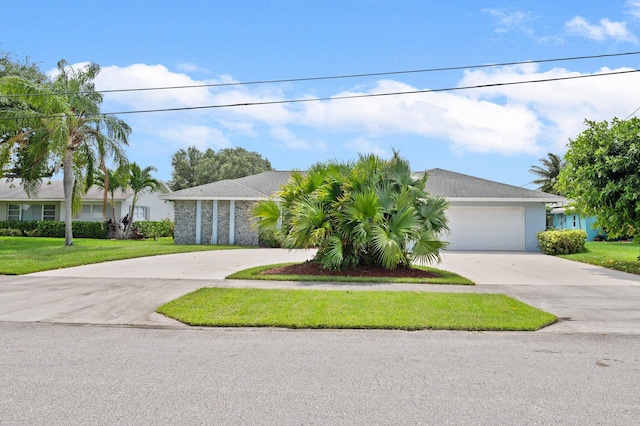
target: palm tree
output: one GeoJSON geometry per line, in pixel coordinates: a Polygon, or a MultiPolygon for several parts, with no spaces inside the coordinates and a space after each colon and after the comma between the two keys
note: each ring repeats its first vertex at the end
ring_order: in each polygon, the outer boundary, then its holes
{"type": "Polygon", "coordinates": [[[561,156],[552,153],[548,153],[546,158],[539,159],[543,167],[535,165],[530,168],[529,172],[539,177],[539,178],[531,182],[535,184],[540,185],[539,190],[547,193],[561,195],[559,190],[556,187],[558,177],[562,169],[565,165],[565,161],[561,156]]]}
{"type": "MultiPolygon", "coordinates": [[[[115,194],[119,191],[124,191],[128,190],[127,167],[122,167],[114,171],[109,169],[97,171],[93,179],[96,186],[103,190],[106,198],[107,193],[110,196],[108,202],[111,207],[111,211],[112,215],[111,219],[111,223],[114,227],[115,239],[123,239],[123,233],[120,228],[118,218],[116,212],[115,194]]],[[[106,204],[103,210],[103,212],[106,211],[106,204]]]]}
{"type": "Polygon", "coordinates": [[[290,248],[318,247],[316,259],[327,269],[345,269],[363,264],[378,265],[388,269],[407,267],[416,262],[429,262],[439,259],[439,250],[447,245],[438,239],[439,234],[447,230],[447,222],[444,212],[448,205],[444,199],[431,197],[425,192],[426,174],[417,178],[412,174],[408,163],[395,152],[391,160],[382,160],[373,155],[361,156],[357,162],[344,164],[332,162],[314,165],[306,175],[294,173],[290,182],[277,193],[278,200],[272,200],[259,203],[254,210],[259,230],[273,229],[281,225],[281,238],[285,247],[290,248]]]}
{"type": "Polygon", "coordinates": [[[103,99],[102,94],[95,91],[94,81],[100,70],[98,64],[90,64],[80,70],[74,70],[63,60],[58,63],[58,74],[50,83],[42,84],[33,82],[14,76],[0,78],[0,94],[11,96],[20,102],[14,102],[7,108],[0,108],[2,133],[11,135],[0,148],[0,165],[3,171],[8,170],[7,164],[14,164],[14,168],[22,178],[27,192],[36,193],[45,171],[63,167],[63,184],[65,200],[65,245],[73,245],[73,239],[71,221],[73,213],[81,206],[82,191],[91,185],[96,168],[106,169],[105,160],[111,158],[118,167],[128,163],[122,145],[128,145],[128,139],[131,129],[125,122],[114,116],[101,114],[100,109],[103,99]]]}
{"type": "Polygon", "coordinates": [[[134,220],[134,214],[139,195],[149,191],[155,191],[160,185],[160,181],[151,176],[151,171],[158,171],[154,166],[148,166],[143,169],[135,162],[129,165],[128,187],[133,191],[133,198],[129,213],[129,220],[125,227],[124,234],[127,236],[134,220]]]}

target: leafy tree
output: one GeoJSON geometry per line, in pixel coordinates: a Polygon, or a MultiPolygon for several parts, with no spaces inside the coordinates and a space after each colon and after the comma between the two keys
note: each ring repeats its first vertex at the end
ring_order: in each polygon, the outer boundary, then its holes
{"type": "Polygon", "coordinates": [[[557,183],[558,177],[565,165],[565,161],[561,156],[552,153],[548,153],[546,158],[539,159],[542,165],[542,166],[534,165],[528,170],[539,178],[531,182],[535,184],[540,185],[539,190],[551,194],[560,194],[557,188],[557,183]]]}
{"type": "Polygon", "coordinates": [[[7,76],[16,76],[35,83],[44,84],[47,80],[47,76],[39,69],[37,65],[26,59],[22,62],[14,59],[8,52],[0,52],[0,78],[7,76]]]}
{"type": "Polygon", "coordinates": [[[333,162],[316,164],[305,174],[293,173],[291,180],[277,194],[277,199],[259,203],[254,210],[259,230],[279,229],[286,248],[301,248],[318,247],[317,258],[326,269],[342,269],[363,265],[378,265],[388,269],[407,267],[413,262],[431,262],[439,259],[439,250],[445,247],[446,243],[439,240],[438,235],[447,229],[447,220],[444,213],[449,204],[443,198],[431,197],[425,192],[426,174],[418,179],[412,174],[408,162],[395,153],[391,160],[383,160],[373,155],[361,156],[356,163],[341,163],[333,162]]]}
{"type": "Polygon", "coordinates": [[[43,177],[62,166],[65,203],[65,245],[73,245],[71,221],[73,212],[81,206],[81,196],[84,190],[90,186],[96,169],[105,167],[105,159],[112,158],[118,166],[128,163],[122,145],[128,145],[128,137],[131,130],[127,124],[115,116],[100,114],[100,106],[103,100],[102,94],[95,91],[94,81],[100,70],[98,64],[91,64],[80,70],[74,70],[63,60],[58,63],[58,74],[50,83],[41,83],[14,76],[0,77],[0,100],[12,99],[0,108],[0,135],[8,135],[0,146],[0,166],[3,171],[11,170],[21,178],[26,191],[30,194],[36,193],[43,177]]]}
{"type": "Polygon", "coordinates": [[[124,233],[127,237],[134,220],[134,211],[138,200],[138,196],[148,191],[155,191],[160,185],[160,181],[151,176],[151,171],[157,171],[156,167],[150,166],[146,167],[143,169],[136,162],[129,164],[128,184],[128,188],[133,191],[133,198],[129,213],[129,220],[125,227],[124,233]]]}
{"type": "Polygon", "coordinates": [[[168,183],[169,187],[174,191],[197,186],[195,169],[202,158],[204,154],[193,145],[186,150],[180,149],[171,156],[172,172],[172,178],[168,183]]]}
{"type": "Polygon", "coordinates": [[[569,143],[569,150],[565,155],[566,165],[559,176],[559,187],[581,213],[597,217],[597,225],[606,230],[609,236],[614,237],[622,235],[638,235],[640,230],[640,145],[640,119],[620,120],[615,118],[610,122],[586,121],[588,128],[569,143]]]}
{"type": "Polygon", "coordinates": [[[270,162],[257,153],[248,151],[243,148],[227,148],[216,152],[210,148],[203,152],[192,146],[186,150],[181,149],[172,155],[172,180],[168,183],[172,190],[178,190],[226,179],[233,179],[259,173],[265,171],[272,170],[270,162]]]}

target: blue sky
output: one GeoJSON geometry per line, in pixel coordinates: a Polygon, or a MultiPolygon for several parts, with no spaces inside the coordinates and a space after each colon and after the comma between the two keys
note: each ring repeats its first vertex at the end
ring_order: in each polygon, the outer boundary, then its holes
{"type": "MultiPolygon", "coordinates": [[[[164,2],[121,1],[93,2],[70,0],[4,0],[0,20],[0,50],[37,62],[43,70],[52,70],[61,58],[78,67],[91,60],[103,67],[97,82],[98,89],[125,89],[299,78],[438,68],[640,51],[640,0],[582,1],[531,1],[289,0],[235,0],[164,2]]],[[[409,159],[416,172],[437,167],[520,186],[535,178],[527,170],[548,152],[565,153],[567,141],[584,130],[584,121],[627,117],[640,107],[640,74],[629,74],[558,82],[332,101],[121,115],[133,128],[128,150],[129,160],[159,168],[156,177],[168,181],[171,176],[170,155],[193,144],[200,149],[238,147],[261,153],[278,170],[305,169],[317,161],[356,159],[358,154],[372,152],[388,158],[394,148],[409,159]]],[[[640,54],[621,57],[464,70],[271,84],[105,94],[104,112],[155,109],[434,89],[580,75],[639,68],[640,54]]]]}

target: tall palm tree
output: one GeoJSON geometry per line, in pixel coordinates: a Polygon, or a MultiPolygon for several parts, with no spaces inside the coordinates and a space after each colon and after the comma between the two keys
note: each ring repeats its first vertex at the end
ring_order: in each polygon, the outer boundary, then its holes
{"type": "Polygon", "coordinates": [[[149,166],[142,169],[137,163],[133,162],[129,166],[128,186],[133,192],[133,198],[129,213],[129,220],[125,227],[124,234],[127,236],[134,220],[134,214],[139,195],[149,191],[155,191],[160,185],[160,181],[151,176],[151,171],[158,171],[154,166],[149,166]]]}
{"type": "Polygon", "coordinates": [[[535,184],[540,185],[539,190],[547,193],[560,195],[560,191],[556,187],[558,177],[565,164],[563,157],[552,153],[548,153],[546,158],[539,159],[542,165],[542,166],[535,165],[530,168],[529,172],[539,177],[539,178],[531,182],[535,184]]]}
{"type": "Polygon", "coordinates": [[[65,202],[65,245],[73,245],[71,218],[81,204],[81,191],[90,186],[96,168],[105,169],[105,159],[111,158],[119,168],[128,162],[122,146],[127,145],[131,129],[125,122],[114,116],[101,114],[100,109],[103,99],[102,94],[96,92],[94,81],[100,70],[98,64],[89,64],[84,69],[74,70],[63,60],[58,63],[58,74],[50,83],[40,84],[13,76],[0,78],[0,97],[8,95],[20,101],[9,108],[0,108],[3,133],[13,135],[0,149],[0,165],[3,171],[13,162],[29,193],[37,192],[44,171],[63,167],[63,183],[65,202]]]}
{"type": "Polygon", "coordinates": [[[313,166],[306,175],[294,173],[290,182],[277,193],[278,200],[272,200],[259,203],[254,210],[259,230],[273,229],[281,225],[283,245],[288,248],[309,247],[318,247],[317,258],[326,269],[344,269],[363,264],[379,265],[388,269],[407,267],[412,263],[433,261],[439,259],[439,250],[445,247],[446,243],[439,240],[439,234],[447,230],[447,221],[444,213],[448,205],[444,199],[431,197],[425,191],[426,175],[416,178],[411,172],[408,162],[395,153],[391,160],[382,160],[373,155],[361,156],[357,162],[344,164],[332,162],[313,166]]]}
{"type": "Polygon", "coordinates": [[[106,198],[107,193],[109,196],[108,202],[111,207],[111,212],[112,216],[110,219],[113,227],[114,226],[115,239],[122,239],[124,234],[119,225],[120,220],[117,216],[116,211],[115,194],[119,191],[126,191],[128,188],[128,170],[125,166],[115,170],[105,169],[104,171],[100,169],[96,172],[93,180],[95,185],[99,188],[103,190],[106,198]]]}

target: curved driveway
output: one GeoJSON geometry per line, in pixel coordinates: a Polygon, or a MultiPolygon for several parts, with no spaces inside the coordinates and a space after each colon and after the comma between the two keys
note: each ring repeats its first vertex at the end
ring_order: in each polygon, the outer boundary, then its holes
{"type": "MultiPolygon", "coordinates": [[[[0,321],[102,324],[179,327],[183,325],[155,313],[157,306],[196,289],[204,286],[335,289],[335,284],[228,281],[223,278],[234,271],[257,265],[305,260],[314,256],[312,251],[289,251],[278,249],[240,249],[167,255],[111,262],[37,273],[16,277],[0,275],[0,321]]],[[[521,253],[449,252],[444,254],[440,267],[470,278],[478,284],[474,287],[460,286],[356,284],[350,285],[340,284],[341,289],[369,290],[373,289],[504,293],[561,317],[562,322],[547,328],[543,332],[611,332],[640,333],[640,276],[605,269],[540,254],[521,253]]]]}

